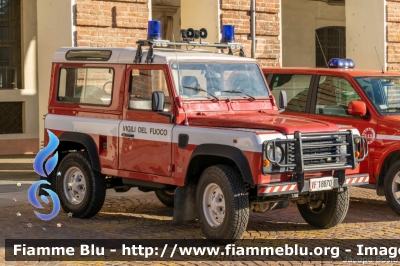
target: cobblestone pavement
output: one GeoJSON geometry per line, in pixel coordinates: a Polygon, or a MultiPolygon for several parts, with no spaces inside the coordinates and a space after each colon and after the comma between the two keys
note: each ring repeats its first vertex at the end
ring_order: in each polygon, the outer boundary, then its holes
{"type": "MultiPolygon", "coordinates": [[[[33,212],[34,206],[28,205],[0,207],[0,243],[4,243],[4,239],[9,238],[24,239],[56,238],[99,239],[167,239],[204,238],[197,222],[192,222],[177,226],[172,224],[172,208],[166,207],[158,201],[153,192],[146,193],[136,192],[121,193],[108,193],[106,201],[99,214],[90,219],[79,219],[71,218],[61,210],[59,215],[50,221],[43,221],[37,218],[33,212]],[[61,223],[61,227],[57,227],[57,223],[61,223]],[[17,216],[18,211],[21,215],[17,216]]],[[[291,203],[287,209],[276,210],[265,213],[251,213],[249,223],[243,238],[256,239],[316,239],[361,239],[400,239],[399,217],[387,205],[384,198],[376,196],[373,190],[352,188],[350,208],[346,218],[339,226],[325,230],[313,228],[304,222],[295,205],[291,203]]],[[[196,262],[155,262],[163,265],[180,264],[213,265],[217,264],[228,265],[266,265],[317,265],[322,264],[317,262],[220,262],[196,262]]],[[[72,265],[83,264],[83,262],[26,262],[26,264],[51,265],[72,265]]],[[[25,262],[4,262],[5,251],[3,246],[0,250],[0,264],[11,265],[24,265],[25,262]]],[[[87,262],[85,264],[98,265],[127,265],[127,262],[87,262]]],[[[144,262],[141,264],[153,264],[154,262],[144,262]]],[[[325,265],[331,264],[329,262],[321,262],[325,265]]],[[[345,264],[340,261],[333,264],[345,264]]],[[[46,209],[40,212],[46,213],[46,209]]]]}

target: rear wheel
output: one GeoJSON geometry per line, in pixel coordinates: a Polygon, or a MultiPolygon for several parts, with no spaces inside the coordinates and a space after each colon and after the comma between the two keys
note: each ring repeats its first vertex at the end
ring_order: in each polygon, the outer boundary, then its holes
{"type": "Polygon", "coordinates": [[[92,217],[98,213],[102,207],[105,200],[106,190],[106,185],[104,177],[99,173],[92,169],[89,159],[86,153],[70,153],[63,158],[57,170],[57,176],[58,180],[57,185],[57,193],[59,197],[62,208],[67,212],[73,214],[73,217],[86,218],[92,217]]]}
{"type": "Polygon", "coordinates": [[[325,229],[333,227],[341,223],[345,217],[349,208],[350,196],[347,188],[343,188],[346,190],[344,192],[328,191],[322,191],[314,193],[310,196],[310,201],[304,204],[297,204],[298,209],[301,215],[306,222],[311,225],[316,227],[325,229]]]}
{"type": "Polygon", "coordinates": [[[387,201],[392,210],[398,214],[400,214],[400,161],[396,161],[389,169],[385,177],[384,184],[384,189],[386,201],[387,201]]]}
{"type": "Polygon", "coordinates": [[[207,168],[202,174],[197,187],[196,196],[196,203],[201,229],[206,238],[225,243],[229,242],[233,242],[241,237],[247,227],[249,216],[249,202],[247,192],[243,181],[239,173],[229,166],[223,165],[215,165],[207,168]]]}
{"type": "Polygon", "coordinates": [[[174,206],[174,199],[175,193],[174,195],[175,190],[155,190],[155,193],[157,197],[163,204],[167,206],[172,207],[174,206]]]}

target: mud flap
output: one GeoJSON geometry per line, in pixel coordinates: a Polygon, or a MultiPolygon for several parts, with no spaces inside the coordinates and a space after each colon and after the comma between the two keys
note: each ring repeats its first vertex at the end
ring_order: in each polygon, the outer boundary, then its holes
{"type": "Polygon", "coordinates": [[[184,222],[191,221],[197,219],[196,207],[195,203],[196,187],[188,186],[179,187],[175,190],[174,201],[173,220],[173,224],[180,224],[184,222]]]}

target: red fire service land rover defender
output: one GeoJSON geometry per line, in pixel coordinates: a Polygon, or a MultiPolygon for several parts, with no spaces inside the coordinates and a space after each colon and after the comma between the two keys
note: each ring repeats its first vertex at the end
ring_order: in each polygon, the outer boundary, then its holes
{"type": "Polygon", "coordinates": [[[51,83],[48,113],[45,118],[45,128],[56,135],[60,142],[58,149],[59,163],[50,178],[50,183],[59,196],[63,209],[80,218],[88,218],[98,213],[103,206],[107,187],[122,192],[136,186],[142,191],[154,191],[163,204],[174,207],[173,222],[178,223],[198,219],[204,235],[209,239],[231,241],[241,237],[247,225],[250,210],[261,212],[287,207],[290,200],[296,203],[306,223],[321,228],[328,228],[339,224],[347,213],[349,202],[348,186],[368,184],[368,175],[359,171],[359,163],[368,153],[367,142],[355,128],[339,127],[335,124],[279,114],[277,106],[256,60],[244,57],[243,46],[234,42],[233,26],[223,26],[223,42],[215,44],[205,43],[206,30],[181,30],[183,41],[173,42],[160,39],[159,22],[149,21],[149,39],[137,41],[137,48],[59,48],[53,56],[51,83]],[[195,49],[198,47],[216,48],[217,52],[195,49]],[[233,56],[235,50],[240,56],[233,56]]]}
{"type": "Polygon", "coordinates": [[[385,196],[389,205],[398,215],[400,212],[400,74],[380,71],[362,70],[354,70],[354,61],[347,59],[331,59],[328,64],[329,68],[267,68],[263,69],[273,94],[278,96],[281,90],[286,92],[288,103],[284,114],[296,115],[299,119],[308,118],[316,119],[337,124],[343,124],[355,126],[367,140],[370,150],[369,156],[361,164],[361,172],[368,172],[370,177],[370,185],[364,186],[376,189],[378,195],[385,196]]]}

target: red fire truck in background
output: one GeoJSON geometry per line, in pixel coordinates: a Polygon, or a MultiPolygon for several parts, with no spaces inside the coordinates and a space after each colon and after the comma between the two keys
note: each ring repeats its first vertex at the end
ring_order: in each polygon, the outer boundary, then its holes
{"type": "Polygon", "coordinates": [[[385,196],[389,205],[396,213],[400,215],[400,75],[396,73],[354,69],[354,61],[347,59],[332,59],[328,64],[329,68],[264,68],[263,71],[273,93],[277,97],[282,90],[286,92],[288,103],[284,113],[296,116],[300,119],[307,118],[316,119],[340,125],[351,125],[357,128],[367,140],[370,150],[368,157],[361,164],[361,172],[368,172],[370,177],[370,185],[364,187],[376,189],[378,195],[385,196]]]}

